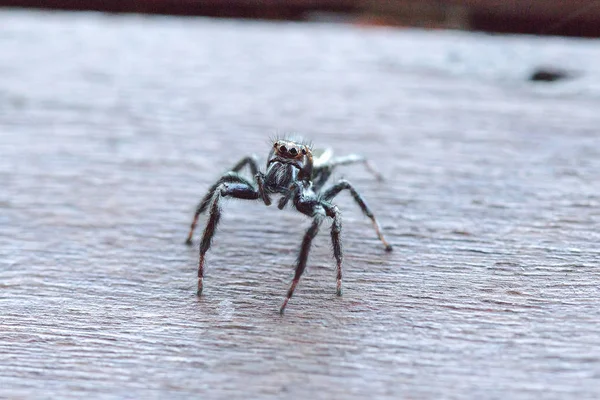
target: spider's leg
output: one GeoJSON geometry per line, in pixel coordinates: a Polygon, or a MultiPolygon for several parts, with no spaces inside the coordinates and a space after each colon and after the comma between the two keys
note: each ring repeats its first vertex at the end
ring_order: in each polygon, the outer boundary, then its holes
{"type": "Polygon", "coordinates": [[[225,174],[214,184],[210,188],[207,193],[202,199],[196,208],[195,214],[191,226],[186,242],[188,245],[192,243],[192,238],[193,232],[196,226],[199,215],[205,211],[209,204],[213,196],[215,190],[221,183],[228,182],[243,182],[251,185],[249,181],[241,176],[238,172],[244,168],[247,165],[250,169],[253,176],[257,174],[259,170],[257,157],[253,155],[242,158],[229,172],[225,174]]]}
{"type": "Polygon", "coordinates": [[[231,170],[231,171],[235,172],[239,172],[243,167],[247,165],[250,169],[252,176],[256,175],[257,174],[259,170],[257,158],[255,155],[251,155],[253,156],[248,156],[240,160],[231,170]]]}
{"type": "Polygon", "coordinates": [[[297,261],[294,278],[288,292],[285,300],[280,309],[280,314],[283,314],[286,306],[292,296],[305,269],[312,241],[317,234],[324,217],[326,213],[317,196],[311,188],[304,183],[296,182],[290,190],[294,196],[294,204],[297,210],[304,214],[313,218],[313,222],[304,235],[297,261]]]}
{"type": "Polygon", "coordinates": [[[305,269],[311,245],[312,241],[317,234],[322,221],[322,216],[317,214],[314,218],[311,225],[304,235],[300,252],[298,256],[297,263],[293,280],[286,297],[280,309],[280,314],[284,313],[286,305],[292,296],[305,269]]]}
{"type": "MultiPolygon", "coordinates": [[[[186,242],[188,245],[192,244],[193,233],[197,224],[198,219],[200,214],[204,212],[209,205],[211,200],[212,199],[217,188],[223,183],[242,183],[252,187],[252,183],[238,173],[234,171],[230,171],[222,176],[216,183],[212,185],[206,194],[202,199],[197,206],[190,228],[186,242]]],[[[240,161],[236,167],[240,166],[240,161]]]]}
{"type": "Polygon", "coordinates": [[[387,241],[381,231],[381,228],[374,215],[369,208],[365,201],[349,182],[345,180],[342,180],[328,189],[321,194],[323,200],[328,201],[332,199],[343,190],[349,190],[352,196],[361,209],[364,214],[371,219],[373,225],[378,237],[385,247],[385,251],[392,251],[392,246],[387,241]]]}
{"type": "Polygon", "coordinates": [[[313,187],[315,191],[319,191],[331,176],[334,168],[327,166],[316,168],[313,174],[313,187]]]}
{"type": "Polygon", "coordinates": [[[336,206],[330,204],[322,201],[321,204],[325,209],[327,216],[331,217],[333,220],[331,227],[331,235],[333,251],[337,266],[337,277],[336,294],[341,297],[342,293],[342,263],[343,257],[341,240],[340,236],[342,227],[341,214],[336,206]]]}
{"type": "Polygon", "coordinates": [[[323,165],[323,167],[327,167],[333,169],[334,167],[359,163],[362,163],[365,167],[378,181],[382,181],[383,177],[375,168],[371,162],[362,155],[355,154],[352,154],[345,156],[331,159],[330,161],[323,165]]]}
{"type": "Polygon", "coordinates": [[[211,245],[212,240],[221,216],[220,202],[222,197],[228,196],[241,199],[255,200],[259,198],[259,192],[252,187],[253,186],[243,182],[238,183],[223,183],[218,186],[215,192],[210,208],[208,221],[204,231],[200,245],[198,271],[198,289],[197,294],[201,295],[203,287],[203,283],[205,255],[211,245]]]}

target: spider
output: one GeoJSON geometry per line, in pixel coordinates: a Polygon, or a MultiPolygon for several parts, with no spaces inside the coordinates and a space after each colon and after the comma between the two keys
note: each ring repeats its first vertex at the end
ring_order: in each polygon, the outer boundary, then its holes
{"type": "Polygon", "coordinates": [[[336,295],[342,296],[342,276],[341,213],[331,200],[344,190],[348,190],[362,211],[371,221],[378,237],[387,252],[393,248],[386,240],[375,217],[361,196],[349,182],[343,179],[327,189],[323,188],[336,166],[361,163],[379,180],[383,180],[381,175],[375,171],[367,159],[360,155],[353,154],[333,159],[331,150],[313,151],[311,146],[299,141],[286,139],[276,139],[269,153],[265,173],[260,171],[255,156],[245,157],[213,184],[197,206],[186,243],[190,246],[199,215],[208,209],[209,216],[199,247],[198,278],[198,296],[202,294],[203,286],[205,256],[210,246],[221,216],[221,199],[225,197],[252,200],[261,200],[267,206],[271,205],[271,195],[279,195],[278,208],[283,209],[291,199],[295,209],[313,219],[312,223],[304,235],[296,264],[294,277],[280,310],[280,314],[284,313],[285,307],[292,296],[305,269],[312,241],[317,234],[324,219],[328,217],[332,219],[331,235],[334,256],[337,264],[337,280],[336,295]],[[239,174],[245,166],[249,167],[253,176],[253,181],[239,174]]]}

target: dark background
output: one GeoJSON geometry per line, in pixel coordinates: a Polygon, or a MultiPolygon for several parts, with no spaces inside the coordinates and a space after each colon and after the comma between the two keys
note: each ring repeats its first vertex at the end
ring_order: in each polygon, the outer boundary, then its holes
{"type": "Polygon", "coordinates": [[[596,37],[600,36],[600,2],[595,0],[405,0],[380,1],[376,0],[261,0],[257,1],[239,0],[0,0],[0,6],[27,7],[72,10],[88,10],[112,12],[123,12],[244,18],[300,20],[342,20],[364,24],[403,26],[415,26],[431,28],[454,28],[495,32],[596,37]]]}

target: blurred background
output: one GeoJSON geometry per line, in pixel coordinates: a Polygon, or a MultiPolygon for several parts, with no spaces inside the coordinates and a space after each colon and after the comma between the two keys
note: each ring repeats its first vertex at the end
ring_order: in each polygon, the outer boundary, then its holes
{"type": "Polygon", "coordinates": [[[596,37],[600,36],[600,2],[596,0],[393,0],[386,1],[374,0],[150,0],[0,0],[0,6],[27,7],[72,10],[90,10],[112,12],[125,12],[243,18],[291,20],[333,20],[367,24],[477,30],[493,32],[596,37]]]}

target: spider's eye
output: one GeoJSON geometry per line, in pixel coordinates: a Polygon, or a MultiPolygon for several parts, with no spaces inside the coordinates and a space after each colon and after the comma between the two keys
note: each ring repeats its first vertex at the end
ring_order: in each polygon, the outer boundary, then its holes
{"type": "Polygon", "coordinates": [[[306,149],[302,149],[302,154],[304,155],[308,154],[307,153],[306,149]]]}
{"type": "Polygon", "coordinates": [[[282,145],[282,147],[281,145],[279,149],[281,152],[285,152],[283,153],[287,152],[287,148],[286,147],[282,145]]]}
{"type": "Polygon", "coordinates": [[[276,144],[275,142],[273,147],[276,149],[277,147],[277,142],[276,144]]]}
{"type": "Polygon", "coordinates": [[[297,152],[296,148],[291,148],[289,151],[290,154],[294,156],[296,156],[298,154],[298,150],[297,152]]]}

